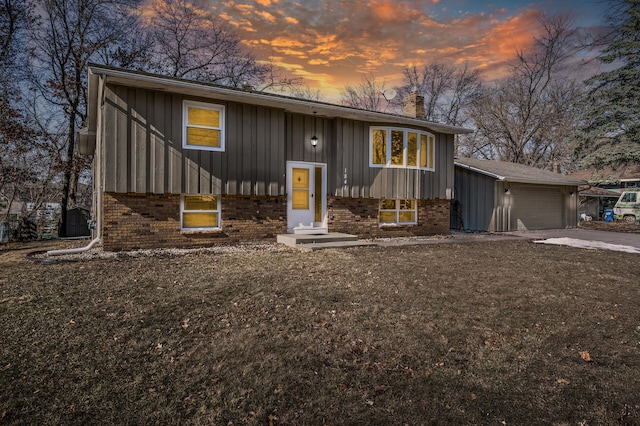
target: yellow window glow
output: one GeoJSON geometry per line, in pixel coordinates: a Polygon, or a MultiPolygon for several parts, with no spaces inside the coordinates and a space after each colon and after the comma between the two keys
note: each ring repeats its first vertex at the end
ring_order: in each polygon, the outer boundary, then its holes
{"type": "Polygon", "coordinates": [[[204,126],[211,127],[220,128],[220,111],[216,110],[201,108],[192,107],[188,107],[188,125],[204,126]]]}
{"type": "Polygon", "coordinates": [[[210,196],[184,196],[184,210],[217,210],[217,205],[218,205],[216,196],[210,196]]]}
{"type": "Polygon", "coordinates": [[[293,188],[309,188],[309,169],[305,168],[292,168],[292,184],[293,188]]]}
{"type": "Polygon", "coordinates": [[[418,165],[417,160],[418,162],[418,134],[413,132],[408,132],[407,149],[407,166],[414,166],[414,167],[418,165]]]}
{"type": "Polygon", "coordinates": [[[404,165],[404,148],[403,131],[391,131],[391,165],[404,165]]]}
{"type": "Polygon", "coordinates": [[[399,214],[399,222],[415,222],[415,212],[411,211],[400,211],[399,214]]]}
{"type": "Polygon", "coordinates": [[[382,223],[395,223],[396,221],[396,212],[394,211],[381,211],[380,214],[379,222],[382,223]]]}
{"type": "Polygon", "coordinates": [[[296,210],[309,210],[309,190],[303,189],[292,189],[292,208],[296,210]]]}
{"type": "Polygon", "coordinates": [[[220,147],[220,130],[209,129],[189,127],[187,129],[187,144],[192,145],[212,147],[220,147]]]}
{"type": "Polygon", "coordinates": [[[399,205],[400,210],[411,210],[415,209],[415,200],[400,200],[400,207],[399,205]]]}
{"type": "Polygon", "coordinates": [[[195,228],[218,227],[218,216],[216,212],[183,212],[183,228],[195,228]]]}
{"type": "Polygon", "coordinates": [[[422,134],[420,140],[420,167],[425,168],[427,167],[428,147],[428,142],[427,135],[422,134]]]}
{"type": "Polygon", "coordinates": [[[386,164],[386,136],[387,134],[385,130],[373,130],[372,139],[372,164],[386,164]]]}
{"type": "Polygon", "coordinates": [[[380,202],[380,209],[385,210],[395,210],[396,208],[396,200],[394,199],[382,199],[380,202]]]}

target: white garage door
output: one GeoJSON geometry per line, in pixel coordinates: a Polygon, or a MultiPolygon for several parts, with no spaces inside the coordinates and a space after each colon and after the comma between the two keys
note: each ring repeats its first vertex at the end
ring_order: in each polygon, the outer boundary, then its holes
{"type": "Polygon", "coordinates": [[[563,219],[564,213],[563,196],[560,188],[550,187],[539,187],[524,185],[511,185],[511,228],[518,230],[555,229],[563,228],[563,219]]]}

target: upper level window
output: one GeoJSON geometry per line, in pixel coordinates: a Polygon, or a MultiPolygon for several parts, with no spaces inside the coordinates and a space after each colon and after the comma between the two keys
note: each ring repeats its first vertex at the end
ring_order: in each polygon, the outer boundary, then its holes
{"type": "Polygon", "coordinates": [[[434,170],[435,142],[435,138],[432,134],[410,129],[379,127],[372,127],[370,130],[370,167],[391,167],[414,168],[430,170],[434,170]]]}
{"type": "Polygon", "coordinates": [[[183,101],[183,148],[214,151],[224,151],[224,114],[225,110],[224,106],[220,105],[191,101],[183,101]]]}

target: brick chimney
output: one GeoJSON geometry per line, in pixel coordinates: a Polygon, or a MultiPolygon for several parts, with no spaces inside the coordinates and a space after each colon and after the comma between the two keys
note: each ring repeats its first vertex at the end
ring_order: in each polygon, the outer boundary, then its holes
{"type": "Polygon", "coordinates": [[[425,117],[424,100],[423,96],[414,91],[407,96],[403,100],[403,111],[404,115],[414,118],[424,119],[425,117]]]}

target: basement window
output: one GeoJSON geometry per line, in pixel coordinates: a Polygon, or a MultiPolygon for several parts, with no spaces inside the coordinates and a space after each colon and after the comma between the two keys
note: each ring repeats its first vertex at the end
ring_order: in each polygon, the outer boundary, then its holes
{"type": "Polygon", "coordinates": [[[412,225],[417,224],[417,203],[415,199],[380,199],[379,219],[379,223],[381,226],[388,225],[412,225]]]}
{"type": "Polygon", "coordinates": [[[183,195],[181,198],[181,229],[184,231],[192,231],[213,230],[220,229],[220,217],[221,205],[219,196],[209,195],[183,195]]]}
{"type": "Polygon", "coordinates": [[[384,127],[370,127],[370,167],[389,167],[417,169],[434,171],[435,145],[435,135],[411,129],[384,127]]]}
{"type": "Polygon", "coordinates": [[[210,151],[224,151],[225,134],[224,129],[225,113],[225,109],[223,105],[218,105],[192,101],[183,101],[183,148],[210,151]]]}

